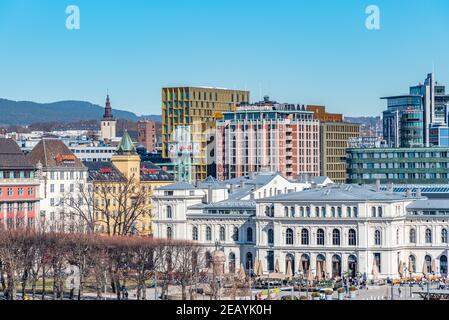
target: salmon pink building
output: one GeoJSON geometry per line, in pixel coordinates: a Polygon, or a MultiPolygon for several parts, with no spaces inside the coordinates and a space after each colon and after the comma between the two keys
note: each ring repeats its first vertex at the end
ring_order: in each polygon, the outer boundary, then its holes
{"type": "Polygon", "coordinates": [[[320,176],[320,146],[319,121],[314,119],[313,112],[306,111],[304,105],[286,104],[281,104],[271,101],[266,96],[264,101],[253,104],[241,104],[235,112],[223,112],[223,119],[217,122],[216,141],[216,154],[217,176],[220,180],[224,180],[248,175],[252,173],[264,171],[278,172],[287,178],[294,179],[303,176],[320,176]]]}
{"type": "Polygon", "coordinates": [[[39,207],[39,182],[34,176],[34,167],[20,149],[14,140],[8,139],[0,138],[0,229],[10,229],[22,227],[27,227],[31,228],[37,226],[37,222],[39,207]]]}

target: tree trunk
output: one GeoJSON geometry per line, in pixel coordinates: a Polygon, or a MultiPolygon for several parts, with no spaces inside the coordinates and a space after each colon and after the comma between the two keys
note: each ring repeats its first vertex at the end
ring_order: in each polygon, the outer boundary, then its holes
{"type": "Polygon", "coordinates": [[[185,283],[182,279],[181,283],[182,295],[182,300],[185,300],[183,301],[187,300],[186,287],[185,283]]]}
{"type": "Polygon", "coordinates": [[[45,300],[46,288],[46,279],[45,266],[43,266],[42,269],[42,281],[43,279],[42,286],[42,298],[40,299],[45,300]]]}
{"type": "Polygon", "coordinates": [[[0,280],[3,294],[4,293],[6,292],[6,287],[7,289],[4,275],[3,263],[0,260],[0,280]]]}
{"type": "Polygon", "coordinates": [[[21,286],[22,300],[25,300],[26,291],[26,287],[28,275],[28,271],[26,270],[24,270],[22,277],[21,286]]]}

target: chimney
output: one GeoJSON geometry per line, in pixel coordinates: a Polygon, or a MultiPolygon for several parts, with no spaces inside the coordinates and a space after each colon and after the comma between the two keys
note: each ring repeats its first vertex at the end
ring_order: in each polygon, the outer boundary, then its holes
{"type": "Polygon", "coordinates": [[[212,185],[209,185],[208,188],[208,198],[207,203],[210,204],[212,203],[212,194],[213,190],[212,189],[212,185]]]}
{"type": "Polygon", "coordinates": [[[422,193],[421,188],[418,187],[416,190],[416,196],[417,198],[421,198],[422,197],[422,193]]]}
{"type": "Polygon", "coordinates": [[[411,187],[407,187],[406,196],[408,198],[412,197],[412,188],[411,187]]]}
{"type": "Polygon", "coordinates": [[[376,179],[375,186],[376,191],[379,192],[380,190],[380,179],[376,179]]]}
{"type": "Polygon", "coordinates": [[[231,195],[234,191],[234,186],[231,182],[230,187],[229,191],[231,195]]]}
{"type": "Polygon", "coordinates": [[[388,182],[388,186],[387,188],[388,192],[393,193],[394,187],[394,185],[391,181],[389,184],[388,182]]]}
{"type": "Polygon", "coordinates": [[[313,182],[311,184],[311,188],[313,189],[317,189],[317,183],[313,182]]]}
{"type": "Polygon", "coordinates": [[[250,199],[251,201],[255,200],[255,194],[256,193],[252,192],[250,194],[250,199]]]}
{"type": "Polygon", "coordinates": [[[277,190],[277,195],[281,195],[282,191],[283,190],[277,190]]]}
{"type": "Polygon", "coordinates": [[[243,179],[240,184],[241,188],[244,188],[245,186],[245,182],[243,179]]]}

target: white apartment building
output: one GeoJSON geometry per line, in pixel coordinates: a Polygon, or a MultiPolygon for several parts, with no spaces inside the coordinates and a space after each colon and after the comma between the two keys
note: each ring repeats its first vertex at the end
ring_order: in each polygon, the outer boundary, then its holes
{"type": "Polygon", "coordinates": [[[82,163],[68,148],[60,139],[44,139],[28,154],[30,159],[37,169],[36,175],[40,180],[40,193],[41,197],[40,208],[40,222],[42,227],[48,231],[75,231],[80,222],[79,216],[73,208],[73,201],[79,201],[80,195],[80,190],[86,186],[87,180],[87,169],[82,163]]]}
{"type": "Polygon", "coordinates": [[[90,162],[97,162],[112,161],[112,157],[118,147],[108,146],[91,146],[79,145],[77,146],[70,146],[70,150],[75,154],[75,156],[83,162],[85,161],[90,162]]]}

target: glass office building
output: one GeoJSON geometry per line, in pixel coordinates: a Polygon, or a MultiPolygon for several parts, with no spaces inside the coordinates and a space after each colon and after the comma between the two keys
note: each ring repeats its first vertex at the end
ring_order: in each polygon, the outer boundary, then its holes
{"type": "Polygon", "coordinates": [[[400,184],[445,184],[449,183],[448,174],[449,176],[449,148],[427,148],[393,148],[349,149],[347,159],[348,183],[367,184],[372,184],[379,180],[383,184],[389,183],[400,184]]]}

